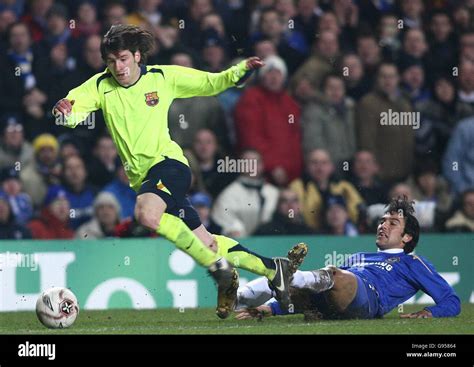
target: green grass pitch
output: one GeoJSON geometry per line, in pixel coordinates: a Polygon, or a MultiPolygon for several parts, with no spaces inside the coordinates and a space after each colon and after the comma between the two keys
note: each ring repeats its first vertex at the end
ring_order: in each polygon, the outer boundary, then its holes
{"type": "MultiPolygon", "coordinates": [[[[337,321],[323,320],[311,322],[305,322],[302,315],[267,318],[261,322],[254,320],[237,321],[233,316],[226,320],[219,320],[212,309],[187,309],[180,313],[178,309],[135,310],[81,311],[74,325],[70,329],[56,330],[50,330],[41,325],[34,312],[14,312],[0,313],[0,334],[472,334],[474,329],[474,304],[463,304],[461,314],[455,318],[417,319],[400,319],[396,309],[380,320],[351,320],[337,321]]],[[[423,308],[419,305],[404,306],[404,312],[414,312],[423,308]]]]}

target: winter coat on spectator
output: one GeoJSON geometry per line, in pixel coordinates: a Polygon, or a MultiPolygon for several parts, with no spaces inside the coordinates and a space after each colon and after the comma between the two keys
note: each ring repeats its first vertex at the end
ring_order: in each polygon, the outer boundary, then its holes
{"type": "Polygon", "coordinates": [[[192,97],[194,98],[180,99],[175,100],[170,107],[168,116],[169,122],[168,124],[171,138],[176,142],[184,149],[190,149],[197,131],[206,128],[212,130],[216,135],[219,145],[226,151],[230,150],[230,141],[223,109],[216,97],[192,97]]]}
{"type": "Polygon", "coordinates": [[[268,222],[272,217],[277,205],[279,193],[277,188],[270,184],[257,180],[241,176],[231,183],[227,188],[223,190],[216,200],[212,212],[212,220],[222,227],[222,232],[225,236],[230,233],[238,233],[242,236],[247,236],[253,234],[255,230],[260,224],[268,222]]]}
{"type": "Polygon", "coordinates": [[[379,175],[382,180],[387,181],[396,181],[405,179],[411,173],[414,156],[414,126],[407,125],[403,126],[397,125],[388,125],[396,121],[388,113],[411,112],[410,102],[400,95],[394,100],[389,99],[387,95],[379,91],[374,91],[362,98],[359,102],[356,108],[356,130],[358,145],[359,149],[368,150],[374,153],[380,165],[381,169],[379,175]],[[384,124],[383,116],[386,116],[385,120],[388,124],[384,124]]]}
{"type": "Polygon", "coordinates": [[[0,200],[4,201],[10,208],[10,213],[8,217],[5,222],[0,222],[0,239],[27,239],[31,238],[31,234],[28,228],[20,224],[16,223],[14,215],[10,204],[8,198],[6,194],[0,191],[0,200]]]}
{"type": "Polygon", "coordinates": [[[108,237],[113,237],[114,234],[106,234],[101,226],[99,222],[95,217],[89,221],[81,225],[76,231],[75,237],[79,239],[96,239],[108,237]]]}
{"type": "Polygon", "coordinates": [[[121,211],[121,220],[129,217],[133,217],[136,200],[136,194],[134,190],[128,185],[122,182],[117,178],[104,187],[103,191],[109,192],[115,196],[120,205],[121,211]]]}
{"type": "Polygon", "coordinates": [[[28,225],[34,239],[70,239],[74,237],[74,232],[70,226],[69,228],[69,223],[65,223],[60,221],[50,212],[48,208],[42,208],[40,215],[37,219],[33,219],[28,225]]]}
{"type": "Polygon", "coordinates": [[[446,230],[450,232],[474,232],[474,220],[469,218],[459,209],[446,223],[446,230]]]}
{"type": "Polygon", "coordinates": [[[303,159],[301,149],[300,109],[291,96],[285,91],[275,93],[267,90],[260,86],[256,86],[246,90],[235,109],[235,115],[237,138],[240,148],[252,147],[258,150],[262,155],[264,163],[265,171],[268,175],[275,168],[280,166],[285,169],[289,181],[299,176],[302,171],[303,159]]]}
{"type": "Polygon", "coordinates": [[[315,182],[310,179],[306,176],[295,180],[290,184],[290,189],[297,193],[299,198],[300,203],[303,203],[302,210],[305,221],[308,226],[315,230],[321,230],[325,211],[326,202],[329,197],[336,196],[342,196],[345,200],[349,216],[353,223],[357,223],[359,218],[359,206],[363,204],[363,200],[355,188],[350,182],[343,180],[331,180],[328,188],[325,192],[321,192],[315,182]]]}
{"type": "Polygon", "coordinates": [[[42,170],[39,164],[35,160],[32,164],[28,166],[21,170],[20,174],[20,178],[22,182],[23,186],[23,191],[27,193],[31,197],[34,207],[38,207],[42,205],[50,183],[57,183],[56,178],[53,178],[53,176],[43,175],[42,170]]]}
{"type": "Polygon", "coordinates": [[[27,166],[33,162],[34,156],[34,152],[33,148],[31,144],[25,141],[18,152],[15,152],[10,150],[2,144],[0,142],[0,169],[6,167],[12,166],[16,164],[16,162],[21,162],[21,166],[23,170],[27,166]]]}
{"type": "Polygon", "coordinates": [[[273,216],[271,221],[260,226],[256,231],[254,235],[307,235],[312,234],[315,232],[304,223],[297,222],[291,219],[286,215],[276,212],[273,216]]]}
{"type": "Polygon", "coordinates": [[[308,80],[312,86],[315,90],[319,90],[322,81],[325,75],[333,71],[334,67],[327,59],[322,56],[318,54],[314,54],[310,56],[302,66],[296,70],[290,82],[290,89],[293,95],[296,87],[301,80],[308,80]]]}
{"type": "Polygon", "coordinates": [[[474,186],[474,116],[460,121],[453,133],[447,147],[443,160],[443,174],[448,180],[456,193],[460,193],[474,186]]]}
{"type": "Polygon", "coordinates": [[[346,98],[341,105],[337,106],[331,104],[324,99],[318,99],[306,104],[302,111],[301,121],[303,136],[303,148],[305,155],[315,149],[324,149],[328,151],[333,161],[339,166],[339,162],[350,160],[356,151],[356,142],[354,116],[354,103],[351,98],[346,98]]]}

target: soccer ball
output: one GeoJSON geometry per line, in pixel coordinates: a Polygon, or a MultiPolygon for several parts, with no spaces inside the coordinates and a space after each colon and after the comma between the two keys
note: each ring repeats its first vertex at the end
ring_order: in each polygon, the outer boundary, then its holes
{"type": "Polygon", "coordinates": [[[79,312],[79,307],[76,296],[68,289],[60,287],[52,287],[41,294],[36,303],[36,313],[39,320],[43,325],[49,328],[65,328],[69,327],[74,323],[79,312]]]}

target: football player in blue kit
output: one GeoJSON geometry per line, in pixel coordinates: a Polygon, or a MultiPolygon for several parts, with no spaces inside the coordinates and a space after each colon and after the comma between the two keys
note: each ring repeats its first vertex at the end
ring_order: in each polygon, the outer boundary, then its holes
{"type": "MultiPolygon", "coordinates": [[[[412,253],[418,243],[420,228],[414,214],[413,203],[404,198],[393,199],[388,205],[377,227],[376,240],[377,252],[353,254],[341,267],[329,266],[325,268],[312,271],[295,271],[291,284],[292,307],[287,311],[282,310],[265,280],[259,278],[238,289],[238,319],[259,318],[266,316],[302,313],[313,318],[344,319],[358,318],[365,319],[380,318],[413,296],[420,290],[432,297],[435,304],[417,312],[406,314],[400,314],[402,318],[454,317],[460,313],[460,300],[453,289],[440,275],[429,262],[422,257],[412,253]]],[[[293,254],[297,253],[305,255],[307,251],[293,251],[293,254]]],[[[303,261],[299,257],[298,264],[303,261]]]]}

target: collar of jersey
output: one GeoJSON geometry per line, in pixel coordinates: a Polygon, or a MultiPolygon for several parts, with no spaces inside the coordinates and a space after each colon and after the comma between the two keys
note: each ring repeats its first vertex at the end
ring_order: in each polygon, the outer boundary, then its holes
{"type": "Polygon", "coordinates": [[[147,70],[146,65],[140,65],[140,75],[136,82],[128,86],[123,86],[116,80],[115,80],[118,85],[119,86],[123,88],[127,89],[137,84],[140,80],[142,76],[143,75],[147,73],[147,70]]]}
{"type": "Polygon", "coordinates": [[[401,249],[398,249],[398,248],[396,249],[392,249],[382,250],[378,249],[377,253],[385,253],[392,254],[401,253],[405,250],[401,249]]]}

